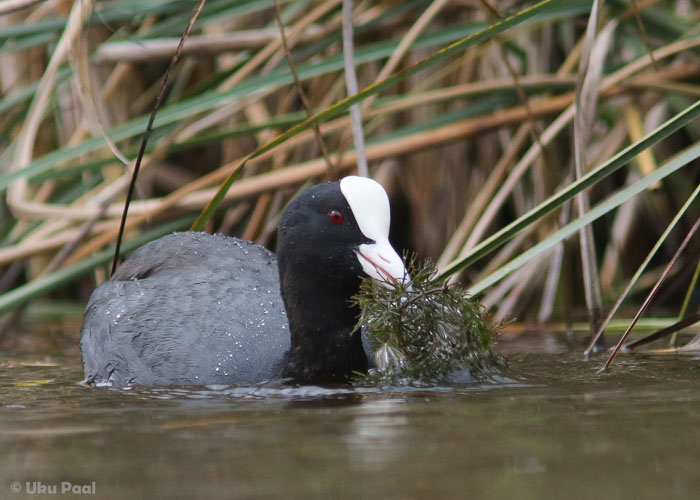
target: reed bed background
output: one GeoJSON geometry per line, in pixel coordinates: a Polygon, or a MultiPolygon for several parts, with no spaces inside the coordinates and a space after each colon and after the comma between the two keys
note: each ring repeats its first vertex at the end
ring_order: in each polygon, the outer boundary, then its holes
{"type": "MultiPolygon", "coordinates": [[[[186,41],[154,123],[131,206],[123,252],[170,231],[187,229],[229,177],[219,209],[205,212],[206,230],[244,237],[274,249],[277,220],[287,201],[307,185],[354,172],[358,161],[352,138],[349,106],[360,105],[369,173],[386,187],[392,202],[392,238],[395,245],[436,261],[444,277],[464,283],[497,318],[522,322],[585,321],[594,332],[607,324],[603,319],[618,300],[628,318],[652,289],[700,215],[696,199],[700,174],[700,10],[694,1],[614,1],[546,0],[540,3],[484,0],[355,1],[352,10],[354,65],[361,93],[347,99],[341,0],[278,2],[288,53],[284,51],[273,0],[207,0],[186,41]],[[286,55],[290,57],[301,84],[296,86],[286,55]],[[303,107],[300,89],[308,100],[311,118],[303,107]]],[[[44,297],[86,300],[94,285],[107,278],[127,185],[164,74],[198,2],[189,1],[12,1],[0,2],[0,275],[0,313],[8,313],[44,297]]],[[[700,241],[691,235],[648,310],[660,328],[697,310],[696,284],[700,241]]]]}

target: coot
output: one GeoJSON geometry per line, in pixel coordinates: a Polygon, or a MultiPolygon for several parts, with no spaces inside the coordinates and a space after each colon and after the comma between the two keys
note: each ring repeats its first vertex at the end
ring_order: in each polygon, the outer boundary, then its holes
{"type": "Polygon", "coordinates": [[[388,241],[390,214],[388,198],[382,187],[371,179],[351,176],[335,182],[312,186],[286,207],[278,229],[277,258],[263,247],[236,238],[188,232],[171,234],[142,246],[125,261],[111,279],[94,290],[86,308],[80,340],[86,384],[139,385],[184,385],[256,383],[282,377],[304,382],[345,381],[355,371],[366,372],[369,361],[360,334],[351,334],[360,312],[348,302],[366,275],[385,282],[404,279],[406,272],[402,261],[388,241]]]}

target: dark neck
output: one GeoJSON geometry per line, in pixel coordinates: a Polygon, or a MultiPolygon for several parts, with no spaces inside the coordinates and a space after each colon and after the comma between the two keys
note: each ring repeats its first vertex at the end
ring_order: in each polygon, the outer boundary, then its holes
{"type": "Polygon", "coordinates": [[[367,359],[363,349],[359,330],[351,335],[357,321],[359,311],[357,307],[352,307],[349,302],[352,292],[334,290],[332,280],[312,280],[306,279],[292,280],[294,284],[294,293],[283,293],[291,334],[291,344],[288,362],[282,375],[300,381],[335,382],[347,381],[354,372],[366,373],[367,369],[367,359]]]}

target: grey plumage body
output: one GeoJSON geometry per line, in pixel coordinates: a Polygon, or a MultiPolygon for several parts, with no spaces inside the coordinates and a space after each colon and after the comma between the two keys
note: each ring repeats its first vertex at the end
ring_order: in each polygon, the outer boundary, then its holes
{"type": "Polygon", "coordinates": [[[87,383],[108,381],[118,386],[131,384],[158,385],[224,384],[258,382],[280,377],[290,346],[289,327],[280,290],[276,256],[262,247],[239,239],[201,233],[175,233],[145,245],[134,252],[112,278],[94,291],[87,306],[81,334],[81,346],[87,383]]]}

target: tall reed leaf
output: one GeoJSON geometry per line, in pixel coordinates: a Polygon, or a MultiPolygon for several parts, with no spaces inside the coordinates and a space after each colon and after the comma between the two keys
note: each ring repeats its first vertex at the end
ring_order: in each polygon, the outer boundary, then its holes
{"type": "Polygon", "coordinates": [[[545,0],[535,5],[523,10],[515,15],[506,18],[478,32],[463,38],[442,49],[425,59],[387,78],[367,87],[358,93],[341,101],[288,130],[250,154],[242,160],[238,167],[223,183],[211,201],[204,209],[193,225],[191,230],[201,230],[214,213],[241,170],[249,160],[269,151],[289,139],[310,128],[330,120],[348,111],[351,106],[400,82],[413,75],[438,63],[478,43],[492,39],[496,35],[518,24],[565,2],[561,0],[545,0]]]}
{"type": "MultiPolygon", "coordinates": [[[[98,267],[106,264],[112,259],[114,251],[111,247],[75,264],[36,279],[12,290],[0,296],[0,315],[4,314],[14,308],[22,305],[39,296],[47,293],[61,286],[74,280],[78,277],[88,273],[98,267]]],[[[192,220],[192,216],[186,216],[162,225],[145,232],[134,238],[123,243],[121,249],[122,254],[128,252],[152,240],[178,230],[184,229],[192,220]]]]}
{"type": "Polygon", "coordinates": [[[573,221],[560,229],[555,233],[537,244],[469,288],[470,293],[477,294],[494,284],[536,257],[541,255],[559,242],[574,234],[580,229],[613,210],[651,186],[655,183],[700,157],[700,142],[683,151],[671,159],[664,165],[649,175],[622,189],[594,207],[583,216],[573,221]]]}
{"type": "Polygon", "coordinates": [[[440,279],[445,279],[462,269],[470,266],[489,253],[507,242],[529,225],[540,219],[574,197],[578,193],[604,179],[627,164],[642,151],[652,146],[689,123],[700,114],[700,99],[693,104],[658,127],[642,139],[630,145],[605,162],[562,190],[538,205],[479,244],[468,254],[462,258],[447,265],[440,275],[440,279]]]}

